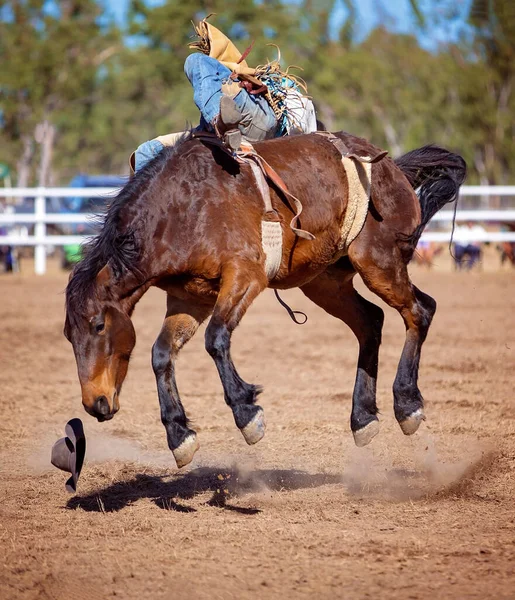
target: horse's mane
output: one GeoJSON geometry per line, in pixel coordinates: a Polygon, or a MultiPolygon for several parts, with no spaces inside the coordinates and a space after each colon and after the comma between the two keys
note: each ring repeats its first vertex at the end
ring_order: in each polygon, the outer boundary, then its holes
{"type": "Polygon", "coordinates": [[[140,276],[139,265],[141,257],[141,243],[133,226],[123,227],[121,211],[130,202],[142,196],[151,184],[162,172],[167,163],[179,150],[183,143],[192,138],[187,131],[174,146],[166,147],[133,176],[109,204],[105,213],[100,216],[96,224],[99,232],[93,239],[82,245],[83,259],[75,266],[66,289],[66,312],[71,324],[75,323],[84,311],[87,300],[92,296],[96,277],[102,268],[108,264],[115,278],[118,279],[129,273],[140,276]]]}

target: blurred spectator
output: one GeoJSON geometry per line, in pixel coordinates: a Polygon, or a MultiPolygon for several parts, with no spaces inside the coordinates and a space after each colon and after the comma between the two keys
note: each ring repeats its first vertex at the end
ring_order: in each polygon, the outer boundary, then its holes
{"type": "MultiPolygon", "coordinates": [[[[505,241],[500,243],[497,247],[497,249],[500,253],[501,265],[502,266],[507,262],[515,268],[515,242],[505,241]]],[[[515,232],[515,223],[502,223],[500,229],[504,232],[515,232]]]]}
{"type": "MultiPolygon", "coordinates": [[[[0,272],[4,271],[8,273],[19,271],[19,252],[17,247],[3,243],[2,237],[16,233],[16,229],[10,225],[0,225],[0,272]]],[[[0,200],[0,213],[14,213],[14,206],[7,203],[5,198],[1,197],[0,200]]]]}
{"type": "Polygon", "coordinates": [[[501,266],[505,264],[507,260],[511,265],[515,267],[515,242],[505,241],[507,242],[503,242],[497,246],[498,251],[500,252],[501,266]]]}
{"type": "Polygon", "coordinates": [[[442,252],[442,246],[433,242],[423,241],[419,241],[416,250],[414,257],[414,261],[421,266],[426,266],[429,270],[433,265],[433,259],[442,252]]]}
{"type": "Polygon", "coordinates": [[[10,272],[17,271],[17,263],[14,250],[12,246],[0,246],[0,259],[4,267],[5,272],[10,272]]]}
{"type": "Polygon", "coordinates": [[[470,221],[462,225],[458,225],[455,229],[453,238],[454,240],[454,253],[455,265],[458,270],[470,270],[475,264],[479,264],[482,256],[482,244],[481,240],[486,231],[480,224],[470,221]]]}

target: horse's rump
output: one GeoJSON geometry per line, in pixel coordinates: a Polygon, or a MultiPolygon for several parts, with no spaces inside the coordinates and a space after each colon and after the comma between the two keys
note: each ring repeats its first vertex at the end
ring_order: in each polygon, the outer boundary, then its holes
{"type": "MultiPolygon", "coordinates": [[[[330,218],[334,219],[336,211],[340,223],[347,206],[348,198],[348,180],[341,161],[342,156],[326,139],[316,134],[277,139],[254,145],[256,149],[278,172],[285,181],[292,192],[302,200],[304,205],[303,226],[308,229],[313,218],[316,228],[318,219],[325,220],[324,210],[330,211],[330,218]]],[[[415,211],[418,217],[418,204],[412,188],[402,172],[391,159],[387,158],[372,166],[372,178],[371,201],[377,217],[383,220],[389,216],[398,217],[399,210],[405,213],[415,211]]],[[[382,150],[364,139],[345,132],[339,132],[334,134],[341,139],[352,153],[362,156],[375,156],[382,150]]]]}

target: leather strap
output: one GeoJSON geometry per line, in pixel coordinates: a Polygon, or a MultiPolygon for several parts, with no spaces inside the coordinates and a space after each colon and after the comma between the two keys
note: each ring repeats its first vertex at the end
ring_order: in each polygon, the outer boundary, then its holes
{"type": "Polygon", "coordinates": [[[361,156],[353,153],[341,139],[330,132],[326,131],[317,131],[316,134],[324,137],[330,141],[340,153],[344,157],[350,158],[365,163],[375,163],[380,161],[388,155],[388,151],[381,151],[372,157],[368,156],[361,156]]]}
{"type": "Polygon", "coordinates": [[[287,198],[291,198],[295,207],[295,214],[290,223],[290,227],[297,236],[309,240],[314,240],[315,236],[311,233],[297,227],[298,220],[303,210],[302,202],[289,191],[286,185],[280,176],[267,161],[256,152],[253,145],[246,141],[241,145],[241,151],[236,153],[240,162],[248,163],[249,160],[254,161],[259,165],[265,175],[287,198]]]}
{"type": "MultiPolygon", "coordinates": [[[[217,147],[224,151],[229,156],[241,164],[248,164],[252,167],[252,163],[257,164],[266,178],[272,182],[285,196],[293,201],[295,208],[295,214],[290,223],[291,230],[299,237],[309,240],[314,240],[315,236],[311,233],[297,227],[298,221],[303,209],[301,201],[289,191],[283,180],[271,165],[257,153],[251,143],[246,140],[242,145],[240,151],[234,153],[226,147],[217,135],[213,133],[201,131],[192,133],[192,138],[217,147]]],[[[266,194],[262,194],[268,214],[266,194]]]]}

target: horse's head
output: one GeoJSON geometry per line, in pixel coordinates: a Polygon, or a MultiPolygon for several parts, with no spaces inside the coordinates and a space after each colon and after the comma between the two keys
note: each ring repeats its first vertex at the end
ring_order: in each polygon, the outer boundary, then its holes
{"type": "Polygon", "coordinates": [[[72,344],[77,364],[78,374],[82,392],[82,402],[86,411],[100,421],[111,419],[119,409],[119,394],[128,369],[130,356],[136,341],[135,330],[128,314],[106,294],[102,293],[103,285],[102,279],[106,274],[101,272],[97,278],[95,293],[80,302],[80,314],[76,313],[72,296],[68,294],[67,311],[64,332],[66,337],[72,344]]]}

